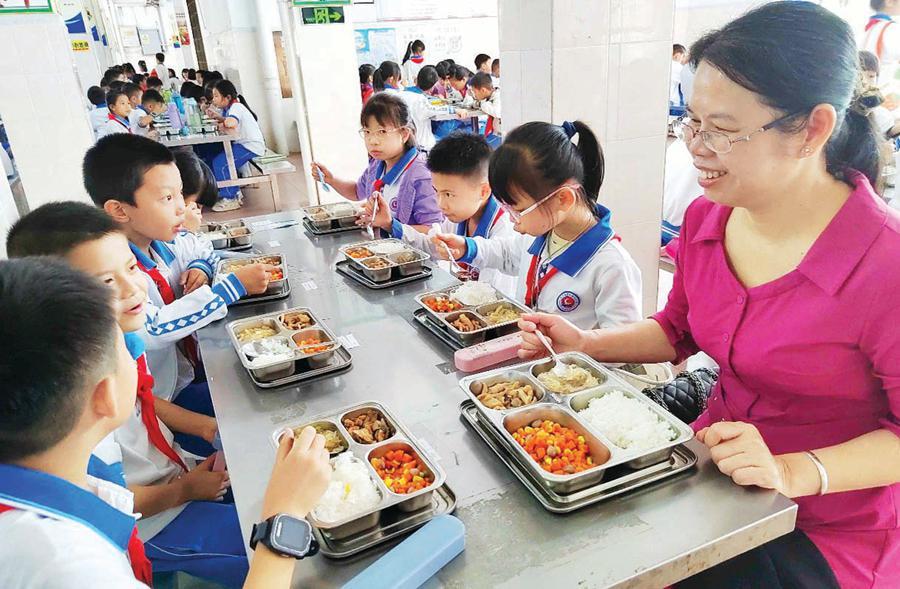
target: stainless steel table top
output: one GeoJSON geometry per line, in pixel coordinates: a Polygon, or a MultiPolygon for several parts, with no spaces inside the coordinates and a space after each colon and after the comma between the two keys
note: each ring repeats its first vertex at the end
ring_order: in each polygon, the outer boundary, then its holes
{"type": "MultiPolygon", "coordinates": [[[[665,483],[563,516],[547,513],[481,441],[459,420],[458,407],[465,397],[456,384],[461,374],[454,371],[450,349],[413,323],[413,295],[453,284],[455,279],[437,268],[432,279],[382,291],[369,290],[334,272],[339,246],[365,239],[361,231],[311,238],[298,226],[257,232],[253,246],[264,252],[281,252],[286,258],[293,291],[289,300],[234,307],[225,319],[200,331],[200,342],[245,540],[258,517],[274,454],[269,435],[281,425],[361,401],[377,399],[386,405],[438,454],[459,502],[456,514],[466,525],[466,551],[428,582],[425,587],[577,587],[662,587],[793,530],[797,505],[777,493],[739,487],[720,474],[702,445],[690,442],[699,459],[697,469],[665,483]],[[223,328],[228,321],[300,305],[309,306],[339,336],[352,334],[361,344],[351,350],[354,365],[349,372],[309,383],[266,390],[255,388],[241,365],[223,328]]],[[[388,549],[383,546],[346,562],[317,557],[298,563],[293,581],[296,588],[339,587],[388,549]]],[[[257,218],[251,221],[292,219],[298,214],[289,212],[257,218]]]]}

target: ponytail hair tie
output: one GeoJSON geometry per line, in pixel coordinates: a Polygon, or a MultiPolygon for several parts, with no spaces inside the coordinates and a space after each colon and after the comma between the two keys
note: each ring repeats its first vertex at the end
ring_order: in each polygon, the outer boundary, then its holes
{"type": "Polygon", "coordinates": [[[574,123],[570,121],[564,121],[561,126],[567,136],[571,140],[578,132],[578,131],[574,123]]]}

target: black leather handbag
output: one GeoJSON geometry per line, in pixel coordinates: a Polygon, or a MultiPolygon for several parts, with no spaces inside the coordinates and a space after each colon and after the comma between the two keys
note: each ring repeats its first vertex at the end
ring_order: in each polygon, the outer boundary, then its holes
{"type": "Polygon", "coordinates": [[[646,396],[666,409],[683,422],[689,424],[696,420],[706,409],[709,395],[718,378],[718,372],[704,367],[693,371],[686,371],[681,373],[670,383],[658,386],[645,388],[643,392],[646,396]]]}

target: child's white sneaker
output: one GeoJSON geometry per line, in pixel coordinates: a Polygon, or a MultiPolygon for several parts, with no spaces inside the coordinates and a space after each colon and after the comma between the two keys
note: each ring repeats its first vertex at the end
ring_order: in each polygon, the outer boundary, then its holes
{"type": "Polygon", "coordinates": [[[230,199],[226,199],[222,198],[212,207],[212,211],[217,212],[224,212],[236,210],[242,207],[242,201],[238,198],[230,199]]]}

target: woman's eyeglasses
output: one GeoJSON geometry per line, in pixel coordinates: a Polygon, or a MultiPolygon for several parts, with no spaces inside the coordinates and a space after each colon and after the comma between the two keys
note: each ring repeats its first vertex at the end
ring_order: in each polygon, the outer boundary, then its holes
{"type": "Polygon", "coordinates": [[[676,136],[689,145],[693,140],[695,136],[699,136],[704,146],[718,154],[726,154],[731,152],[735,143],[749,141],[755,135],[764,132],[797,115],[803,111],[797,111],[781,117],[746,135],[733,138],[720,131],[703,131],[693,126],[689,115],[685,115],[676,120],[673,127],[676,136]]]}

